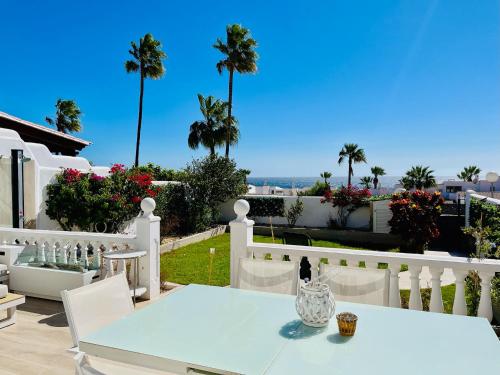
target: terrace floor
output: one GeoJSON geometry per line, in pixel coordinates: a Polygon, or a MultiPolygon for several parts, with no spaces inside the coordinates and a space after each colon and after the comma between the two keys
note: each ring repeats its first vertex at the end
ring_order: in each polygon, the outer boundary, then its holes
{"type": "MultiPolygon", "coordinates": [[[[13,325],[0,329],[0,375],[50,375],[75,374],[73,359],[74,354],[66,351],[73,345],[62,303],[53,301],[27,297],[25,304],[18,306],[17,313],[17,322],[13,325]]],[[[136,308],[141,308],[149,304],[148,300],[137,304],[136,308]]],[[[174,290],[162,294],[162,299],[174,290]]]]}

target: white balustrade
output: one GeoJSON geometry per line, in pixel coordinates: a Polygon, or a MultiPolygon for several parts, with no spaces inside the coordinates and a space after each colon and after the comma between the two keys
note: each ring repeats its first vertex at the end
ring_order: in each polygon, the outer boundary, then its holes
{"type": "Polygon", "coordinates": [[[273,260],[280,259],[286,253],[291,260],[307,257],[311,265],[312,276],[315,277],[318,263],[320,259],[328,259],[329,264],[340,264],[344,259],[350,267],[358,266],[361,261],[365,262],[366,267],[375,268],[381,263],[386,263],[390,272],[389,307],[401,307],[401,300],[399,286],[399,276],[401,265],[408,265],[410,276],[410,292],[409,309],[422,310],[423,306],[420,288],[420,276],[423,266],[429,267],[431,274],[431,297],[429,307],[430,311],[443,312],[443,305],[441,289],[441,276],[445,268],[452,269],[456,277],[456,287],[453,314],[466,315],[465,290],[464,281],[469,271],[475,270],[479,272],[481,280],[481,297],[477,315],[492,320],[491,292],[491,280],[496,272],[500,272],[500,261],[489,259],[478,260],[461,257],[400,253],[378,251],[358,250],[260,243],[253,243],[253,221],[246,218],[249,208],[248,202],[240,200],[235,203],[235,211],[238,217],[230,223],[231,229],[231,286],[235,288],[238,277],[238,264],[240,258],[252,258],[263,259],[266,254],[271,254],[273,260]]]}
{"type": "MultiPolygon", "coordinates": [[[[155,204],[154,200],[146,197],[141,203],[142,214],[135,219],[136,235],[61,231],[24,229],[0,227],[0,244],[29,244],[34,245],[35,251],[28,261],[21,257],[19,262],[28,263],[34,261],[41,263],[80,265],[85,269],[90,268],[94,270],[101,270],[101,253],[105,248],[105,251],[112,251],[116,248],[145,250],[148,254],[139,260],[139,285],[146,288],[146,293],[141,297],[149,299],[159,297],[160,289],[160,273],[159,269],[160,257],[160,237],[159,228],[160,218],[153,215],[155,204]],[[89,259],[89,252],[92,248],[92,260],[89,259]]],[[[113,262],[106,260],[101,277],[114,274],[113,262]]],[[[126,271],[126,265],[121,261],[117,268],[121,271],[126,271]]],[[[60,285],[63,290],[64,285],[60,285]]]]}

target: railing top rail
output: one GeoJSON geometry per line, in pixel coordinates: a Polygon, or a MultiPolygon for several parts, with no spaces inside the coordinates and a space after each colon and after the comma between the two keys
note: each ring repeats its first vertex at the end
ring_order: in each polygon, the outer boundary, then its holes
{"type": "Polygon", "coordinates": [[[86,239],[104,241],[130,241],[136,239],[136,235],[102,233],[69,231],[51,230],[29,229],[24,229],[4,227],[0,227],[0,235],[6,234],[12,237],[15,236],[19,236],[27,238],[61,238],[78,240],[81,239],[86,239]]]}
{"type": "Polygon", "coordinates": [[[283,254],[314,257],[319,258],[331,256],[338,258],[349,260],[359,261],[363,260],[376,262],[396,264],[405,264],[419,266],[431,266],[447,268],[457,268],[466,270],[475,269],[491,272],[500,272],[500,260],[486,259],[481,260],[472,258],[416,254],[389,252],[366,250],[353,250],[337,248],[330,248],[261,243],[253,243],[248,246],[249,251],[255,251],[262,252],[266,251],[271,252],[282,252],[283,254]]]}
{"type": "Polygon", "coordinates": [[[492,204],[496,205],[500,205],[500,199],[498,199],[475,193],[470,193],[470,197],[476,199],[492,204]]]}

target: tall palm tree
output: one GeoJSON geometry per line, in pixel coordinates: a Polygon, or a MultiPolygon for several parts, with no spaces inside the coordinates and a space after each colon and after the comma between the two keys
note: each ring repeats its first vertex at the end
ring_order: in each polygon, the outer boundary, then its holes
{"type": "Polygon", "coordinates": [[[464,169],[456,176],[460,179],[466,182],[471,182],[475,179],[473,178],[478,178],[479,174],[480,174],[481,170],[479,167],[472,165],[470,166],[462,168],[464,169]]]}
{"type": "Polygon", "coordinates": [[[365,176],[360,178],[360,183],[364,188],[369,189],[371,188],[371,183],[373,182],[373,178],[370,176],[365,176]]]}
{"type": "Polygon", "coordinates": [[[328,184],[328,178],[329,180],[332,176],[332,173],[327,171],[320,173],[320,177],[324,179],[325,185],[328,184]]]}
{"type": "Polygon", "coordinates": [[[352,165],[355,163],[367,162],[365,154],[363,149],[356,144],[345,144],[339,153],[339,157],[338,164],[340,165],[347,157],[348,163],[348,186],[351,186],[351,178],[354,174],[352,165]]]}
{"type": "Polygon", "coordinates": [[[225,156],[229,158],[229,148],[231,141],[231,127],[230,120],[232,117],[233,91],[233,77],[235,71],[241,74],[249,73],[253,73],[257,71],[257,67],[256,62],[259,56],[255,51],[257,43],[250,35],[249,30],[237,24],[226,26],[226,40],[225,44],[219,37],[213,47],[220,51],[225,57],[215,65],[220,75],[226,69],[229,74],[228,101],[228,114],[226,126],[226,145],[225,156]]]}
{"type": "Polygon", "coordinates": [[[373,181],[374,189],[377,189],[379,180],[378,179],[379,176],[387,175],[384,169],[381,167],[375,166],[371,168],[371,172],[373,175],[373,181]]]}
{"type": "MultiPolygon", "coordinates": [[[[200,106],[200,110],[204,118],[203,120],[192,123],[190,127],[190,132],[188,138],[188,144],[191,149],[197,149],[200,144],[209,149],[211,155],[215,155],[215,147],[223,145],[226,138],[225,126],[227,118],[227,103],[215,98],[212,96],[205,97],[198,93],[198,99],[200,106]]],[[[237,143],[239,133],[236,124],[237,120],[233,117],[231,124],[231,144],[237,143]]]]}
{"type": "Polygon", "coordinates": [[[399,181],[405,189],[410,189],[414,188],[420,190],[432,187],[436,185],[436,181],[433,175],[434,171],[429,168],[429,166],[425,167],[419,165],[415,166],[412,166],[410,170],[407,171],[405,176],[399,181]]]}
{"type": "Polygon", "coordinates": [[[73,132],[80,132],[82,127],[80,119],[82,113],[74,100],[68,100],[58,99],[55,106],[56,110],[55,118],[46,117],[45,120],[51,126],[55,126],[57,130],[64,133],[73,132]]]}
{"type": "Polygon", "coordinates": [[[161,49],[161,43],[157,40],[154,39],[152,35],[148,33],[139,40],[139,46],[132,40],[129,54],[134,58],[125,62],[125,68],[127,73],[138,72],[140,73],[140,85],[139,108],[136,145],[135,160],[134,165],[137,167],[139,163],[139,156],[140,140],[142,121],[143,98],[144,92],[144,80],[148,78],[155,79],[159,79],[164,75],[165,71],[162,60],[166,58],[166,54],[161,49]]]}

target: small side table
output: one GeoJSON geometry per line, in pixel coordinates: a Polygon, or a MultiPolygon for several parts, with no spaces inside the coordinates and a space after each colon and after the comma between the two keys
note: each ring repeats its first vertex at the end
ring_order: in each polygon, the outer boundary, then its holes
{"type": "MultiPolygon", "coordinates": [[[[128,260],[132,260],[132,264],[134,268],[134,279],[132,283],[133,285],[133,303],[135,308],[136,300],[136,290],[138,285],[139,277],[139,259],[147,254],[147,252],[142,250],[120,250],[116,251],[106,252],[102,254],[104,259],[124,261],[128,260]]],[[[126,269],[123,271],[126,272],[126,269]]]]}
{"type": "Polygon", "coordinates": [[[6,297],[0,299],[0,311],[7,310],[7,317],[1,320],[0,321],[0,329],[13,324],[16,322],[16,307],[21,304],[25,303],[25,297],[26,296],[12,293],[8,293],[6,297]]]}

